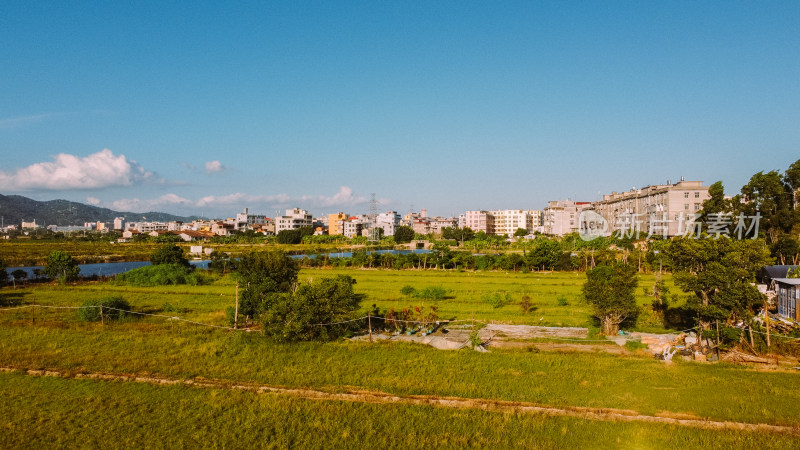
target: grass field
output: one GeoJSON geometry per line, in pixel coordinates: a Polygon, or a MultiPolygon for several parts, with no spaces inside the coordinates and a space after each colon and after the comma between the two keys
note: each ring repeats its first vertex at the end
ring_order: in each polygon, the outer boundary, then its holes
{"type": "Polygon", "coordinates": [[[792,448],[798,441],[790,436],[736,431],[719,432],[645,423],[614,423],[568,418],[468,410],[451,410],[427,406],[364,404],[340,402],[322,402],[269,394],[260,395],[247,392],[208,390],[183,387],[160,387],[140,384],[30,377],[14,374],[0,374],[0,420],[4,425],[0,438],[1,448],[244,448],[401,448],[630,448],[792,448]]]}
{"type": "MultiPolygon", "coordinates": [[[[78,322],[75,310],[37,309],[34,324],[33,309],[0,311],[0,366],[25,369],[44,368],[70,372],[148,374],[183,379],[202,377],[289,387],[307,387],[334,392],[351,388],[380,391],[400,395],[426,395],[530,402],[558,407],[618,408],[655,416],[663,413],[718,420],[800,426],[800,374],[792,372],[762,372],[734,365],[680,362],[667,366],[651,358],[593,353],[566,353],[495,350],[486,354],[470,351],[442,351],[414,344],[337,342],[275,345],[258,333],[227,331],[149,316],[106,325],[78,322]]],[[[9,400],[0,405],[0,448],[37,447],[42,441],[65,447],[77,441],[123,447],[162,440],[164,446],[186,447],[203,441],[212,446],[229,446],[241,442],[262,446],[321,446],[350,447],[366,439],[380,447],[417,446],[584,447],[656,448],[671,445],[750,448],[800,445],[796,438],[780,435],[693,429],[653,424],[605,422],[481,411],[466,411],[407,405],[351,404],[333,401],[323,403],[281,396],[67,379],[36,379],[16,374],[0,375],[0,393],[9,400]]],[[[449,298],[439,302],[442,317],[469,318],[473,311],[477,320],[530,323],[585,325],[591,323],[587,308],[577,298],[584,275],[571,273],[527,274],[351,270],[302,270],[302,279],[345,273],[357,278],[356,291],[366,296],[363,307],[375,303],[383,308],[419,304],[419,299],[406,299],[399,293],[402,285],[441,286],[451,291],[449,298]],[[524,292],[531,296],[537,312],[521,316],[518,304],[495,309],[480,299],[484,292],[510,292],[517,303],[524,292]],[[567,296],[568,306],[558,306],[558,296],[567,296]]],[[[234,284],[227,276],[207,286],[135,288],[99,283],[2,290],[6,302],[73,307],[88,299],[117,294],[131,302],[135,310],[177,316],[205,323],[225,325],[223,308],[234,303],[234,284]]],[[[638,289],[640,303],[650,302],[638,289]]]]}

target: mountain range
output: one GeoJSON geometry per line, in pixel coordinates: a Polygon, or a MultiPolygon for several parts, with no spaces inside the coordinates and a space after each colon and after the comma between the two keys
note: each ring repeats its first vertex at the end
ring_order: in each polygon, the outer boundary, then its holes
{"type": "Polygon", "coordinates": [[[158,221],[162,222],[175,221],[189,221],[199,218],[195,216],[184,217],[158,212],[135,213],[131,212],[122,212],[66,200],[37,201],[23,196],[15,195],[4,196],[0,193],[0,220],[4,226],[13,225],[20,225],[22,221],[30,222],[35,221],[39,226],[59,225],[57,226],[83,225],[87,222],[107,222],[112,223],[116,217],[124,217],[126,222],[137,221],[158,221]]]}

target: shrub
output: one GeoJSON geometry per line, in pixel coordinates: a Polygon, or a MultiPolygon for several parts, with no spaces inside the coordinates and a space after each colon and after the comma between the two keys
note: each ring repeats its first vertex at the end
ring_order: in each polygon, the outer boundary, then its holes
{"type": "Polygon", "coordinates": [[[416,293],[415,296],[419,298],[434,300],[441,300],[445,298],[448,292],[447,290],[442,287],[438,286],[430,286],[416,293]]]}
{"type": "Polygon", "coordinates": [[[494,308],[498,308],[502,307],[511,303],[512,301],[511,295],[507,292],[504,297],[499,293],[492,294],[485,294],[483,297],[483,301],[490,304],[494,308]]]}
{"type": "Polygon", "coordinates": [[[416,294],[416,290],[413,286],[407,285],[406,285],[401,288],[401,294],[408,296],[412,296],[416,294]]]}
{"type": "Polygon", "coordinates": [[[567,298],[563,295],[560,295],[557,299],[558,305],[561,306],[568,306],[568,302],[567,298]]]}
{"type": "Polygon", "coordinates": [[[127,312],[131,310],[130,304],[125,300],[120,297],[108,297],[104,298],[86,301],[78,311],[79,316],[79,320],[87,322],[98,322],[102,320],[118,320],[128,315],[127,312]]]}
{"type": "Polygon", "coordinates": [[[530,311],[532,306],[530,296],[524,294],[521,300],[520,305],[523,314],[527,315],[530,311]]]}
{"type": "Polygon", "coordinates": [[[182,265],[174,264],[167,264],[163,265],[144,266],[116,276],[116,281],[139,287],[147,286],[170,285],[177,285],[181,284],[198,285],[206,284],[207,278],[200,273],[182,265]]]}

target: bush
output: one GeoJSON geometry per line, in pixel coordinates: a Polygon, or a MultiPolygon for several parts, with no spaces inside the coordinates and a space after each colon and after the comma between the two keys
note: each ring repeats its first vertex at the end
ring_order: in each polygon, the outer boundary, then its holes
{"type": "Polygon", "coordinates": [[[86,322],[98,322],[102,320],[118,320],[127,316],[131,308],[129,303],[120,297],[105,297],[107,298],[86,301],[78,311],[79,316],[79,320],[86,322]]]}
{"type": "Polygon", "coordinates": [[[401,288],[401,294],[408,296],[413,296],[416,294],[416,290],[413,286],[407,285],[406,285],[401,288]]]}
{"type": "Polygon", "coordinates": [[[438,286],[431,286],[427,287],[421,291],[416,292],[415,296],[419,298],[425,299],[436,300],[441,300],[445,298],[448,292],[447,290],[442,287],[438,286]]]}
{"type": "Polygon", "coordinates": [[[484,302],[488,303],[494,308],[499,308],[509,304],[512,302],[512,298],[510,294],[506,293],[504,297],[499,293],[492,294],[486,294],[482,297],[484,302]]]}
{"type": "Polygon", "coordinates": [[[567,298],[563,295],[560,295],[557,299],[558,305],[561,306],[568,306],[568,302],[567,298]]]}
{"type": "Polygon", "coordinates": [[[182,265],[174,264],[169,264],[165,265],[144,266],[116,276],[115,281],[139,287],[150,286],[187,284],[192,285],[199,285],[206,284],[208,278],[200,273],[182,265]]]}

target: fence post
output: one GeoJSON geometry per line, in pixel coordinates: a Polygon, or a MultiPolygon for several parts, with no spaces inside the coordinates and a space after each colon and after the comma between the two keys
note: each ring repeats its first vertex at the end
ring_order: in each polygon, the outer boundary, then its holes
{"type": "Polygon", "coordinates": [[[100,308],[100,312],[101,324],[104,325],[104,321],[103,306],[101,305],[98,307],[100,308]]]}
{"type": "Polygon", "coordinates": [[[238,329],[238,318],[239,300],[238,289],[239,291],[239,286],[238,281],[236,285],[235,298],[235,306],[234,325],[234,329],[238,329]]]}
{"type": "Polygon", "coordinates": [[[369,338],[370,342],[373,342],[372,334],[371,319],[371,315],[368,314],[368,324],[369,338]]]}

